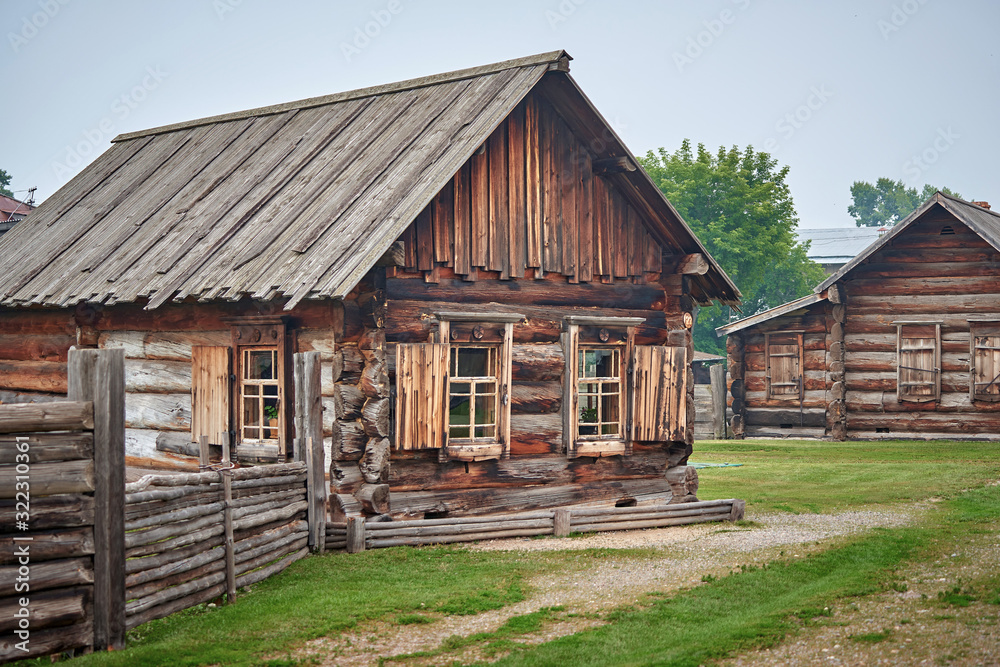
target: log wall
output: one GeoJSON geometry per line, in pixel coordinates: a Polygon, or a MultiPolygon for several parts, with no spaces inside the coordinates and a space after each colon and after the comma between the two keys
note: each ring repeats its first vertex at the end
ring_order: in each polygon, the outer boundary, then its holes
{"type": "Polygon", "coordinates": [[[1000,318],[1000,254],[976,233],[939,208],[929,212],[843,280],[847,314],[844,326],[844,372],[846,395],[846,434],[852,438],[967,438],[1000,439],[1000,410],[997,403],[970,400],[970,319],[1000,318]],[[939,401],[924,403],[898,402],[896,391],[896,320],[922,320],[941,323],[941,393],[939,401]]]}
{"type": "Polygon", "coordinates": [[[95,484],[93,403],[63,401],[37,406],[0,406],[0,599],[0,662],[93,646],[95,484]],[[17,522],[23,520],[27,530],[19,530],[17,522]]]}
{"type": "Polygon", "coordinates": [[[732,378],[730,385],[734,413],[742,415],[743,434],[747,437],[822,437],[826,431],[826,410],[829,399],[830,382],[827,367],[828,341],[826,303],[821,302],[809,307],[768,321],[760,326],[745,330],[730,338],[729,351],[731,360],[742,355],[742,378],[732,378]],[[787,331],[803,331],[802,375],[804,386],[802,399],[797,395],[779,398],[767,398],[765,332],[779,333],[787,331]],[[742,400],[736,397],[742,392],[742,400]]]}

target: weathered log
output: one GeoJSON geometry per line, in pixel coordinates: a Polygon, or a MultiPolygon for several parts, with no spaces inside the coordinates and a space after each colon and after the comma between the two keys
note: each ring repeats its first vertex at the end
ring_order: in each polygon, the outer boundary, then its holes
{"type": "Polygon", "coordinates": [[[56,402],[9,405],[0,406],[0,433],[19,433],[45,431],[82,430],[93,429],[93,405],[89,402],[62,401],[56,402]]]}
{"type": "Polygon", "coordinates": [[[410,537],[426,537],[433,538],[451,535],[464,535],[500,531],[505,531],[529,528],[542,528],[552,532],[554,523],[553,518],[523,519],[502,517],[488,522],[464,523],[458,523],[450,525],[395,527],[396,522],[378,523],[366,523],[367,537],[374,541],[397,538],[410,537]]]}
{"type": "Polygon", "coordinates": [[[831,397],[835,400],[843,400],[845,397],[845,384],[841,381],[837,381],[832,384],[830,389],[830,393],[831,397]]]}
{"type": "Polygon", "coordinates": [[[0,465],[6,465],[25,462],[25,454],[29,464],[53,461],[88,460],[93,457],[93,434],[89,432],[61,433],[32,433],[24,435],[0,435],[0,465]],[[17,443],[26,443],[27,451],[22,452],[17,447],[17,443]]]}
{"type": "Polygon", "coordinates": [[[282,519],[292,519],[296,514],[306,511],[308,504],[304,499],[303,501],[292,503],[280,508],[257,514],[253,514],[234,521],[234,530],[242,530],[251,527],[265,524],[282,519]]]}
{"type": "Polygon", "coordinates": [[[488,531],[455,535],[438,535],[423,537],[408,537],[368,540],[373,548],[384,548],[398,546],[417,546],[431,544],[447,544],[516,537],[524,537],[553,534],[551,526],[541,528],[524,528],[520,529],[488,531]]]}
{"type": "Polygon", "coordinates": [[[160,553],[165,553],[171,550],[202,542],[223,534],[224,528],[221,522],[160,542],[153,542],[134,547],[126,548],[126,558],[130,559],[160,553]]]}
{"type": "Polygon", "coordinates": [[[353,420],[361,416],[361,410],[366,398],[363,392],[356,386],[352,385],[338,384],[333,391],[334,406],[336,411],[336,419],[343,420],[353,420]]]}
{"type": "Polygon", "coordinates": [[[268,544],[284,538],[289,535],[296,534],[308,534],[308,521],[293,521],[285,523],[253,535],[245,537],[235,542],[234,551],[237,555],[249,550],[254,549],[262,545],[268,544]]]}
{"type": "Polygon", "coordinates": [[[134,360],[128,359],[125,363],[125,383],[126,391],[136,393],[183,393],[191,390],[192,382],[191,361],[141,360],[134,360]]]}
{"type": "Polygon", "coordinates": [[[354,497],[358,500],[366,514],[386,514],[390,512],[390,488],[388,484],[372,484],[364,484],[354,493],[354,497]]]}
{"type": "MultiPolygon", "coordinates": [[[[51,590],[30,594],[30,626],[32,630],[68,624],[86,617],[92,601],[93,586],[82,586],[74,588],[51,590]]],[[[19,596],[12,596],[7,598],[0,598],[0,632],[6,635],[19,626],[19,618],[15,614],[20,607],[19,596]]]]}
{"type": "Polygon", "coordinates": [[[0,661],[19,660],[51,655],[78,649],[90,649],[93,645],[93,621],[88,619],[81,622],[66,626],[61,626],[45,630],[32,630],[30,636],[30,641],[27,645],[27,653],[14,646],[20,641],[16,635],[11,634],[0,640],[0,661]]]}
{"type": "Polygon", "coordinates": [[[373,437],[368,442],[364,453],[359,464],[359,468],[366,482],[370,484],[384,483],[388,481],[390,468],[390,444],[388,438],[373,437]]]}
{"type": "Polygon", "coordinates": [[[331,454],[332,460],[341,461],[358,461],[364,452],[367,439],[363,427],[360,422],[337,422],[338,432],[332,433],[331,454]]]}
{"type": "Polygon", "coordinates": [[[370,329],[366,329],[357,342],[358,348],[368,364],[373,361],[384,362],[386,358],[386,335],[384,329],[370,329]]]}
{"type": "Polygon", "coordinates": [[[664,476],[671,489],[672,494],[678,498],[697,494],[699,483],[697,471],[694,467],[686,465],[672,467],[666,471],[664,476]]]}
{"type": "Polygon", "coordinates": [[[562,448],[562,415],[557,412],[547,414],[512,414],[510,419],[511,439],[510,451],[512,456],[547,454],[559,452],[562,448]]]}
{"type": "Polygon", "coordinates": [[[528,382],[522,381],[512,383],[510,394],[511,404],[511,412],[517,414],[537,414],[558,413],[561,409],[563,389],[561,383],[556,381],[538,382],[528,382]]]}
{"type": "Polygon", "coordinates": [[[748,407],[745,417],[745,423],[749,426],[780,426],[785,425],[811,427],[826,427],[826,411],[822,409],[811,408],[799,410],[795,409],[766,408],[748,407]]]}
{"type": "Polygon", "coordinates": [[[186,569],[159,579],[127,588],[126,593],[127,599],[137,599],[146,597],[164,589],[198,579],[212,574],[221,572],[225,575],[225,566],[224,555],[220,558],[216,552],[212,561],[195,568],[186,569]]]}
{"type": "Polygon", "coordinates": [[[330,498],[331,517],[332,521],[345,521],[350,517],[354,517],[361,516],[362,512],[361,504],[353,495],[333,493],[330,498]]]}
{"type": "Polygon", "coordinates": [[[185,535],[216,524],[221,525],[222,518],[220,514],[214,514],[189,520],[152,528],[142,531],[134,531],[125,534],[125,545],[127,549],[149,545],[169,539],[185,535]]]}
{"type": "Polygon", "coordinates": [[[565,537],[569,535],[571,531],[570,525],[571,521],[571,510],[564,508],[559,508],[554,511],[553,524],[553,535],[557,537],[565,537]]]}
{"type": "Polygon", "coordinates": [[[224,538],[221,534],[182,547],[167,550],[142,557],[126,559],[126,575],[132,574],[161,567],[168,564],[180,561],[224,544],[224,538]]]}
{"type": "MultiPolygon", "coordinates": [[[[69,528],[79,526],[92,525],[94,520],[94,501],[92,495],[82,495],[61,494],[56,496],[42,497],[31,497],[29,525],[32,531],[40,531],[52,528],[69,528]]],[[[15,516],[19,510],[16,498],[0,500],[0,533],[16,532],[15,516]]]]}
{"type": "Polygon", "coordinates": [[[387,398],[389,395],[389,382],[386,370],[386,365],[384,361],[374,360],[365,364],[358,386],[367,398],[387,398]]]}
{"type": "Polygon", "coordinates": [[[564,370],[565,359],[561,345],[555,344],[522,344],[512,344],[512,378],[514,382],[514,387],[523,382],[544,382],[561,381],[564,370]]]}
{"type": "Polygon", "coordinates": [[[703,253],[694,253],[681,256],[679,256],[672,266],[668,264],[664,266],[664,273],[673,273],[687,275],[703,275],[708,272],[710,265],[708,260],[703,253]]]}
{"type": "Polygon", "coordinates": [[[354,345],[341,347],[341,355],[343,359],[343,368],[340,380],[341,383],[350,385],[357,384],[360,380],[362,371],[365,364],[365,360],[359,349],[354,345]]]}
{"type": "Polygon", "coordinates": [[[66,362],[69,347],[76,343],[75,337],[64,334],[23,334],[17,335],[0,333],[0,355],[4,360],[25,361],[66,362]]]}
{"type": "Polygon", "coordinates": [[[144,393],[126,393],[125,399],[126,415],[126,427],[137,429],[151,429],[163,431],[190,431],[191,425],[191,393],[156,394],[144,393]]]}
{"type": "Polygon", "coordinates": [[[242,588],[264,580],[282,571],[295,562],[308,555],[309,551],[307,547],[303,547],[296,551],[292,551],[280,559],[273,562],[265,567],[258,569],[260,565],[248,566],[245,574],[237,578],[237,587],[242,588]]]}
{"type": "MultiPolygon", "coordinates": [[[[60,494],[69,494],[93,491],[95,487],[94,464],[93,460],[76,460],[39,463],[30,466],[30,489],[32,497],[60,494]]],[[[14,498],[18,492],[16,484],[18,474],[16,466],[0,466],[0,498],[14,498]]]]}
{"type": "Polygon", "coordinates": [[[361,416],[362,423],[366,435],[373,438],[377,437],[381,438],[385,438],[389,435],[390,423],[390,401],[387,397],[380,399],[368,399],[363,406],[361,416]]]}
{"type": "Polygon", "coordinates": [[[329,363],[324,365],[324,367],[329,369],[329,376],[328,380],[330,384],[335,384],[341,381],[344,368],[344,357],[342,352],[336,350],[330,357],[329,363]]]}
{"type": "MultiPolygon", "coordinates": [[[[94,578],[92,557],[46,561],[31,564],[30,571],[30,591],[34,592],[56,588],[62,588],[93,583],[94,578]]],[[[6,566],[0,566],[0,597],[14,596],[17,592],[17,581],[20,565],[14,564],[6,566]]]]}
{"type": "Polygon", "coordinates": [[[744,434],[744,422],[742,414],[737,413],[733,415],[730,421],[730,432],[737,438],[742,438],[744,434]]]}
{"type": "Polygon", "coordinates": [[[725,507],[721,511],[717,509],[707,513],[688,516],[681,516],[618,522],[598,522],[573,525],[573,532],[599,532],[623,530],[633,530],[649,528],[683,525],[728,520],[731,514],[731,507],[725,507]]]}
{"type": "MultiPolygon", "coordinates": [[[[224,581],[209,586],[165,603],[157,605],[143,611],[126,615],[126,628],[132,629],[147,622],[168,616],[179,611],[208,602],[225,594],[225,585],[224,581]]],[[[213,575],[216,579],[220,576],[224,578],[224,573],[213,575]]]]}
{"type": "Polygon", "coordinates": [[[153,515],[126,521],[125,530],[129,531],[172,523],[177,521],[186,520],[214,513],[221,512],[224,506],[222,502],[203,504],[153,515]]]}
{"type": "Polygon", "coordinates": [[[0,360],[0,388],[11,390],[65,394],[67,389],[67,363],[50,361],[14,361],[0,360]]]}

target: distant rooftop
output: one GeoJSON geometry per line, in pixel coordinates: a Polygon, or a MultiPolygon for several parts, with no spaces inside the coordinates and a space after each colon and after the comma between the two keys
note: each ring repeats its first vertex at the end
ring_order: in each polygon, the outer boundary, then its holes
{"type": "Polygon", "coordinates": [[[871,227],[842,227],[814,229],[798,228],[797,233],[800,242],[811,241],[807,255],[810,259],[822,265],[843,264],[849,261],[874,242],[883,234],[889,231],[888,227],[879,228],[871,227]]]}

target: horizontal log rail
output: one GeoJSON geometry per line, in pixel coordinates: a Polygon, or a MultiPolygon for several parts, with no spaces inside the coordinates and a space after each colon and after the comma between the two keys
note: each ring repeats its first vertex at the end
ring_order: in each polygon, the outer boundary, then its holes
{"type": "Polygon", "coordinates": [[[500,515],[473,516],[442,519],[367,522],[359,518],[350,518],[347,523],[328,523],[326,527],[326,550],[345,549],[350,553],[376,548],[469,542],[490,539],[546,535],[565,536],[572,532],[576,533],[627,530],[684,525],[718,521],[736,521],[744,518],[745,502],[736,498],[678,504],[637,507],[595,507],[565,508],[500,515]]]}

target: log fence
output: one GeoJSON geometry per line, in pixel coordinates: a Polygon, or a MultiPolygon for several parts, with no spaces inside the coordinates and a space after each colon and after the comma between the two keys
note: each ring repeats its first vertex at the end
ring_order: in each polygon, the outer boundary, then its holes
{"type": "Polygon", "coordinates": [[[351,518],[345,523],[327,523],[326,528],[326,550],[343,549],[350,553],[377,548],[470,542],[491,539],[548,535],[562,537],[572,533],[599,532],[673,526],[718,521],[735,521],[743,519],[746,502],[737,498],[666,505],[635,507],[577,507],[506,514],[437,519],[367,522],[359,518],[351,518]]]}

